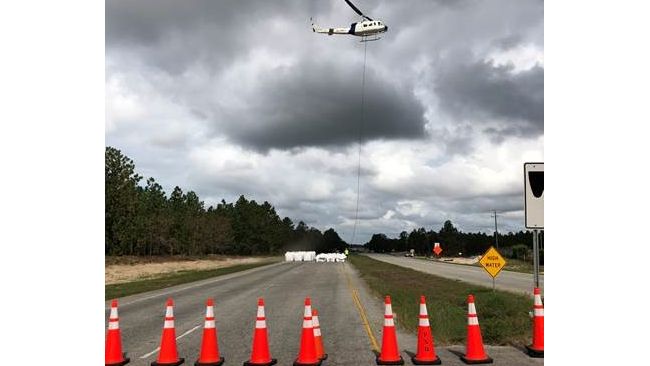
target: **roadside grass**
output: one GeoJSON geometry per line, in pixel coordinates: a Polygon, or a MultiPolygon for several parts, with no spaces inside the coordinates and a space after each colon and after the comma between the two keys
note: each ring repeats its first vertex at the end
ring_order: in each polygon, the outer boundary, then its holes
{"type": "MultiPolygon", "coordinates": [[[[519,259],[510,259],[506,258],[506,265],[504,268],[504,270],[516,272],[528,273],[533,274],[533,266],[532,259],[526,261],[519,259]]],[[[543,273],[544,269],[544,265],[540,265],[539,268],[540,273],[543,273]]]]}
{"type": "MultiPolygon", "coordinates": [[[[138,256],[128,256],[130,255],[117,256],[105,255],[105,266],[114,265],[131,265],[155,263],[184,262],[191,261],[204,260],[225,261],[231,259],[244,258],[248,258],[248,256],[231,255],[221,255],[210,254],[206,255],[197,256],[183,255],[170,255],[138,256]]],[[[265,256],[258,256],[259,258],[263,258],[265,256]]],[[[268,256],[268,258],[273,258],[272,256],[268,256]]]]}
{"type": "Polygon", "coordinates": [[[105,300],[117,298],[149,291],[166,288],[177,285],[219,276],[267,265],[278,262],[280,259],[273,259],[260,262],[243,264],[209,270],[192,270],[180,271],[170,274],[166,274],[156,278],[138,280],[124,283],[105,285],[105,300]]]}
{"type": "MultiPolygon", "coordinates": [[[[525,261],[518,259],[505,258],[506,262],[506,265],[503,270],[508,271],[533,274],[533,265],[532,260],[528,261],[525,261]]],[[[443,263],[458,265],[470,266],[481,267],[480,263],[469,264],[448,262],[440,261],[443,263]]],[[[426,260],[432,260],[428,257],[416,256],[415,259],[426,260]]],[[[544,273],[544,265],[539,266],[540,273],[544,273]]]]}
{"type": "Polygon", "coordinates": [[[388,294],[391,298],[398,326],[403,329],[413,333],[417,333],[419,303],[420,295],[426,296],[427,306],[432,329],[436,342],[444,345],[465,343],[467,319],[467,306],[466,302],[468,294],[474,294],[478,317],[485,343],[495,345],[521,345],[529,342],[531,331],[531,319],[528,312],[532,310],[532,299],[524,295],[514,294],[498,290],[494,292],[489,288],[448,279],[381,262],[362,255],[351,255],[349,260],[358,270],[375,295],[382,297],[388,294]]]}

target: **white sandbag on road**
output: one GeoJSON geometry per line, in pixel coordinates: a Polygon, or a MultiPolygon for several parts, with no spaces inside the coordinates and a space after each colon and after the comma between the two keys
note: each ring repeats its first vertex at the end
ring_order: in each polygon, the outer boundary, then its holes
{"type": "Polygon", "coordinates": [[[314,251],[293,251],[289,252],[285,252],[285,261],[290,262],[298,262],[302,261],[309,262],[314,261],[316,257],[316,252],[314,251]]]}
{"type": "Polygon", "coordinates": [[[347,257],[345,254],[339,253],[321,253],[316,256],[316,262],[344,262],[347,257]]]}

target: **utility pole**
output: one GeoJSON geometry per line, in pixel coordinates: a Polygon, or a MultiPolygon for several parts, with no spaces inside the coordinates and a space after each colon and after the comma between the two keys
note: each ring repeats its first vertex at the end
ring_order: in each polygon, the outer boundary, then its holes
{"type": "Polygon", "coordinates": [[[497,213],[495,209],[494,212],[493,210],[494,214],[495,231],[495,242],[497,250],[499,249],[498,240],[498,235],[497,218],[497,213]]]}

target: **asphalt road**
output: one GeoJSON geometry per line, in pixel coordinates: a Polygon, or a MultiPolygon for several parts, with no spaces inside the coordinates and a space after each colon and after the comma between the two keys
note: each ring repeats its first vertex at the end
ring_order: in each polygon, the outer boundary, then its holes
{"type": "MultiPolygon", "coordinates": [[[[384,254],[368,253],[366,255],[372,258],[396,265],[439,276],[485,286],[492,287],[492,278],[483,268],[474,266],[454,264],[414,258],[384,254]]],[[[533,275],[524,273],[502,270],[496,278],[495,285],[496,288],[508,291],[528,294],[532,296],[533,286],[533,275]]],[[[540,274],[540,287],[543,292],[543,286],[544,276],[540,274]]]]}
{"type": "MultiPolygon", "coordinates": [[[[175,322],[179,356],[186,358],[185,365],[192,365],[197,358],[201,340],[206,297],[214,297],[220,351],[226,360],[225,365],[240,365],[249,358],[256,312],[257,297],[265,297],[271,356],[278,359],[278,365],[292,365],[298,352],[305,296],[310,296],[314,307],[318,309],[325,350],[330,356],[322,365],[375,365],[373,347],[381,338],[383,319],[383,304],[380,297],[371,295],[352,266],[347,263],[278,263],[211,279],[127,297],[120,299],[119,315],[124,350],[131,359],[130,365],[148,365],[156,359],[162,329],[166,298],[172,296],[175,302],[175,322]]],[[[544,359],[531,359],[520,350],[512,347],[488,347],[487,351],[495,360],[495,365],[542,365],[544,359]]],[[[445,365],[463,365],[456,353],[464,351],[463,345],[447,347],[438,347],[437,351],[445,365]]],[[[411,364],[408,352],[415,352],[416,337],[398,330],[399,345],[407,365],[411,364]]],[[[111,302],[105,302],[105,316],[107,321],[111,302]]]]}

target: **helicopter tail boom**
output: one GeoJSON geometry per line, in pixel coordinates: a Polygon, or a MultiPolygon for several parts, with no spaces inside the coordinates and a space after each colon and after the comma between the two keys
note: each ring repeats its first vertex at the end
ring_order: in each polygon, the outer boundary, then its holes
{"type": "Polygon", "coordinates": [[[331,35],[336,34],[349,34],[349,28],[320,28],[319,26],[312,24],[312,28],[313,32],[331,35]]]}

